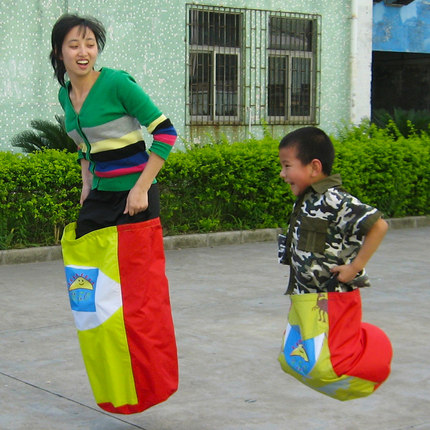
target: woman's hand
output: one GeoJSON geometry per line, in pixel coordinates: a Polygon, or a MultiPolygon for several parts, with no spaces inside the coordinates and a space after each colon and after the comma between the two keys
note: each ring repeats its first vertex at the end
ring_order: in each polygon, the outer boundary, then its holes
{"type": "Polygon", "coordinates": [[[139,188],[136,184],[130,191],[127,198],[126,205],[124,212],[124,214],[128,214],[131,216],[133,216],[140,212],[145,211],[148,207],[148,194],[147,190],[143,190],[139,188]]]}
{"type": "Polygon", "coordinates": [[[80,205],[82,206],[84,202],[88,196],[91,190],[92,186],[93,175],[92,174],[89,170],[89,161],[85,159],[81,159],[83,160],[80,160],[81,168],[82,183],[82,187],[80,199],[80,205]]]}
{"type": "Polygon", "coordinates": [[[152,152],[150,152],[148,163],[134,186],[130,191],[128,195],[124,214],[128,214],[132,216],[148,208],[148,191],[154,181],[154,180],[164,163],[164,159],[152,152]]]}
{"type": "Polygon", "coordinates": [[[88,196],[91,190],[91,186],[89,186],[83,185],[83,186],[81,191],[80,202],[81,207],[88,196]]]}

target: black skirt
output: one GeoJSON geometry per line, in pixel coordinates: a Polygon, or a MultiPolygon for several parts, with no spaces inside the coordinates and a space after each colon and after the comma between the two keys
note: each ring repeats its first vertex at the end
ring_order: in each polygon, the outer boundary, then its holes
{"type": "Polygon", "coordinates": [[[123,213],[125,208],[129,191],[109,191],[91,190],[80,211],[77,222],[76,235],[76,239],[92,231],[106,227],[117,225],[140,222],[159,217],[160,209],[160,198],[158,184],[154,183],[148,191],[148,208],[144,211],[138,213],[132,216],[123,213]]]}

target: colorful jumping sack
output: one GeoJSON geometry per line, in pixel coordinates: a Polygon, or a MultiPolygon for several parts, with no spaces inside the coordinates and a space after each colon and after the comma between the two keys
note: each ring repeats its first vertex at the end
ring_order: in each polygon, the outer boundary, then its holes
{"type": "Polygon", "coordinates": [[[349,400],[370,395],[388,378],[392,356],[391,344],[385,333],[377,327],[361,321],[361,298],[359,288],[351,292],[338,292],[292,295],[287,327],[284,336],[282,349],[278,359],[283,370],[310,387],[322,393],[339,400],[349,400]]]}
{"type": "Polygon", "coordinates": [[[108,412],[124,414],[138,413],[165,400],[178,389],[178,370],[176,345],[165,266],[162,231],[159,218],[144,222],[115,226],[97,230],[76,239],[75,234],[76,223],[67,225],[62,238],[62,246],[68,291],[82,353],[91,386],[97,405],[108,412]]]}

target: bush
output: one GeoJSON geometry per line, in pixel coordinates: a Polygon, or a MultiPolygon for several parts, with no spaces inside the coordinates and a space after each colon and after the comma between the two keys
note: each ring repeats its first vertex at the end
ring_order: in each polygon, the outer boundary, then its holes
{"type": "Polygon", "coordinates": [[[45,150],[26,155],[7,152],[0,152],[0,162],[2,166],[0,173],[0,249],[37,245],[50,245],[58,242],[64,225],[76,218],[79,208],[76,203],[79,202],[81,177],[80,168],[76,161],[76,155],[56,150],[45,150]]]}
{"type": "Polygon", "coordinates": [[[422,137],[414,136],[408,139],[401,136],[395,139],[389,137],[389,130],[381,130],[371,127],[368,133],[362,133],[345,141],[337,141],[333,139],[336,152],[336,159],[333,169],[342,175],[344,188],[364,202],[378,208],[388,217],[399,217],[429,214],[430,192],[430,136],[423,133],[422,137]]]}
{"type": "Polygon", "coordinates": [[[375,125],[380,128],[386,128],[392,136],[396,137],[400,135],[407,137],[422,133],[430,134],[430,111],[426,110],[406,110],[394,107],[392,115],[387,110],[381,109],[375,111],[372,116],[372,120],[375,125]]]}
{"type": "Polygon", "coordinates": [[[162,209],[161,216],[164,228],[168,234],[191,232],[201,232],[272,227],[286,224],[286,217],[294,198],[279,176],[280,168],[278,157],[278,142],[267,137],[261,141],[252,140],[245,143],[217,144],[191,148],[185,153],[172,153],[158,177],[162,194],[162,209]]]}
{"type": "MultiPolygon", "coordinates": [[[[251,140],[244,143],[222,143],[190,148],[184,152],[173,152],[158,176],[161,192],[161,217],[165,232],[169,235],[186,233],[279,227],[286,227],[295,197],[279,176],[278,142],[268,136],[261,140],[251,140]]],[[[364,202],[377,207],[388,217],[397,217],[429,214],[430,200],[430,139],[429,135],[393,138],[387,130],[381,130],[369,124],[347,130],[333,140],[337,155],[333,171],[342,175],[344,187],[364,202]]],[[[63,226],[77,218],[81,185],[80,168],[76,161],[76,155],[54,150],[25,154],[0,153],[1,170],[0,175],[0,248],[51,244],[58,243],[63,226]]]]}

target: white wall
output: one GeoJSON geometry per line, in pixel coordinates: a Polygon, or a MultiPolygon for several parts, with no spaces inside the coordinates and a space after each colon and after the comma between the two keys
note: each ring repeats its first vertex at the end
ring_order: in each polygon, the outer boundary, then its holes
{"type": "Polygon", "coordinates": [[[350,121],[355,124],[359,124],[363,118],[370,118],[371,108],[371,72],[372,50],[372,30],[373,24],[372,20],[373,0],[351,0],[351,42],[350,65],[351,82],[350,111],[350,121]]]}

